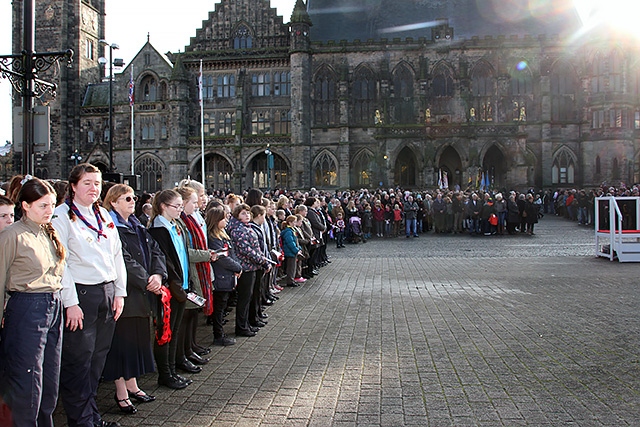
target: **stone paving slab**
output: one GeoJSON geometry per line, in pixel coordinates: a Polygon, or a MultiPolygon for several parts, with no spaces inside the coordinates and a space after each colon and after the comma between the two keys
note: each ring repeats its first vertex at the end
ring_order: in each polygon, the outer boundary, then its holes
{"type": "MultiPolygon", "coordinates": [[[[423,235],[419,238],[376,240],[338,250],[330,248],[332,263],[322,269],[320,275],[298,288],[286,288],[276,305],[268,309],[270,323],[253,338],[239,338],[237,346],[213,348],[212,360],[186,389],[175,391],[158,387],[154,374],[140,380],[141,387],[158,398],[156,402],[139,405],[137,415],[121,416],[112,400],[113,384],[101,384],[98,400],[106,420],[117,420],[124,426],[631,426],[640,426],[640,340],[638,266],[594,258],[593,231],[554,217],[545,217],[536,227],[536,236],[498,236],[484,237],[423,235]]],[[[203,325],[200,329],[200,343],[211,343],[210,331],[203,325]]],[[[64,416],[59,412],[56,425],[64,425],[64,416]]],[[[225,327],[233,332],[233,321],[225,327]]]]}

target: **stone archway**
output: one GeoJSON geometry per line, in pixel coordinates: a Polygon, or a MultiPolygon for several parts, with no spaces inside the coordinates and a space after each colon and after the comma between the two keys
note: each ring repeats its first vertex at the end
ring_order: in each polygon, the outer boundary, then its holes
{"type": "Polygon", "coordinates": [[[490,188],[499,189],[505,187],[507,182],[507,164],[505,156],[497,146],[493,145],[486,151],[482,164],[482,170],[489,176],[490,188]]]}
{"type": "Polygon", "coordinates": [[[215,153],[210,153],[205,155],[205,170],[206,182],[203,182],[201,175],[202,175],[202,170],[201,161],[199,160],[193,165],[191,175],[196,181],[204,183],[207,189],[212,190],[223,190],[227,191],[232,189],[233,183],[233,167],[225,157],[215,153]]]}
{"type": "Polygon", "coordinates": [[[448,146],[442,153],[440,157],[438,167],[443,173],[447,172],[448,188],[453,190],[457,184],[458,188],[463,188],[462,175],[462,161],[457,151],[452,146],[448,146]]]}
{"type": "Polygon", "coordinates": [[[405,146],[399,153],[396,160],[394,171],[395,184],[405,188],[414,187],[417,181],[416,174],[417,170],[416,165],[415,156],[411,149],[405,146]]]}

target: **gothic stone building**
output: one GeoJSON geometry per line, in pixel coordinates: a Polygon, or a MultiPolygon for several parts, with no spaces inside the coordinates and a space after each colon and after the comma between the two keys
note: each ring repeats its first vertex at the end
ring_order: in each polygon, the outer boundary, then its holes
{"type": "MultiPolygon", "coordinates": [[[[507,10],[498,2],[407,0],[307,0],[298,0],[287,25],[266,0],[220,0],[183,52],[160,54],[148,41],[114,81],[114,161],[118,172],[131,173],[131,112],[127,92],[132,69],[135,86],[134,125],[134,168],[147,192],[170,187],[187,175],[200,180],[203,159],[207,188],[240,190],[249,187],[319,188],[434,187],[440,175],[447,173],[449,188],[475,186],[483,172],[496,188],[584,187],[640,181],[640,65],[637,43],[629,37],[601,27],[584,32],[570,0],[553,2],[552,10],[529,11],[524,0],[509,3],[515,10],[507,10]],[[197,81],[202,62],[202,120],[197,81]],[[204,160],[201,156],[201,129],[204,133],[204,160]]],[[[108,163],[108,84],[97,79],[100,69],[92,50],[103,30],[104,1],[63,0],[39,3],[75,5],[76,14],[72,45],[79,47],[77,70],[54,102],[62,105],[53,151],[41,160],[50,175],[67,172],[70,154],[76,149],[86,159],[105,168],[108,163]],[[83,10],[92,10],[86,25],[83,10]],[[72,117],[63,113],[72,108],[72,117]]]]}

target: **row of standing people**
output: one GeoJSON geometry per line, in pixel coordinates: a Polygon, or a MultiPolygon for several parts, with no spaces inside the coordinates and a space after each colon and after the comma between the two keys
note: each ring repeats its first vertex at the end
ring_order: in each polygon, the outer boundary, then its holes
{"type": "MultiPolygon", "coordinates": [[[[148,229],[141,224],[134,214],[136,198],[131,187],[119,184],[111,187],[100,206],[101,172],[91,164],[80,164],[73,169],[69,178],[69,192],[64,203],[56,207],[56,192],[47,182],[34,178],[23,183],[16,201],[23,215],[21,220],[0,233],[3,250],[0,262],[0,295],[9,294],[4,313],[0,347],[0,370],[3,402],[10,425],[51,425],[59,392],[70,426],[114,426],[118,423],[104,421],[97,406],[96,395],[100,378],[115,381],[115,399],[122,412],[133,413],[137,410],[131,400],[144,403],[155,399],[138,387],[135,378],[158,369],[158,384],[173,388],[184,388],[192,382],[178,373],[179,368],[193,373],[194,362],[207,363],[203,357],[209,349],[195,342],[198,307],[213,318],[214,345],[230,345],[236,342],[224,333],[222,318],[229,293],[237,288],[236,335],[252,336],[266,321],[261,299],[254,296],[262,292],[257,275],[269,275],[278,256],[276,228],[261,234],[266,208],[241,204],[234,208],[230,219],[228,205],[212,206],[205,221],[198,211],[199,200],[207,201],[203,187],[163,190],[153,198],[153,218],[148,229]],[[156,326],[155,337],[150,336],[149,321],[153,316],[156,326]]],[[[13,216],[0,210],[2,223],[9,223],[13,216]]]]}

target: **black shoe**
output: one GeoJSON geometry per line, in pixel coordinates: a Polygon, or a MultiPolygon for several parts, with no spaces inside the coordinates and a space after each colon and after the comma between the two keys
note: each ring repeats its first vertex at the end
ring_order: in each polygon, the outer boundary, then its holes
{"type": "Polygon", "coordinates": [[[260,328],[260,327],[251,326],[250,324],[249,328],[252,332],[256,333],[259,332],[260,328]]]}
{"type": "Polygon", "coordinates": [[[158,378],[158,384],[162,386],[165,386],[172,389],[183,389],[187,387],[188,385],[186,382],[182,381],[179,378],[171,376],[173,377],[165,378],[158,378]]]}
{"type": "Polygon", "coordinates": [[[272,306],[274,303],[275,302],[271,300],[267,300],[263,302],[263,305],[270,306],[272,306]]]}
{"type": "Polygon", "coordinates": [[[300,285],[296,283],[290,283],[292,284],[288,284],[287,287],[299,287],[300,285]]]}
{"type": "Polygon", "coordinates": [[[179,374],[175,373],[177,374],[172,375],[179,380],[189,385],[193,383],[193,380],[189,378],[184,377],[179,374]]]}
{"type": "Polygon", "coordinates": [[[267,313],[261,313],[257,316],[264,321],[264,319],[267,319],[269,317],[267,313]]]}
{"type": "Polygon", "coordinates": [[[210,353],[212,348],[208,347],[194,346],[193,348],[194,352],[200,356],[203,356],[210,353]]]}
{"type": "Polygon", "coordinates": [[[198,373],[202,371],[202,368],[193,364],[192,362],[186,359],[179,363],[176,363],[176,368],[185,372],[190,373],[198,373]]]}
{"type": "Polygon", "coordinates": [[[209,358],[202,357],[195,353],[193,353],[189,355],[188,354],[187,359],[195,365],[203,365],[207,364],[210,360],[209,358]]]}
{"type": "Polygon", "coordinates": [[[236,344],[236,340],[232,338],[226,336],[222,336],[224,337],[214,339],[213,343],[214,345],[223,346],[229,346],[234,345],[236,344]]]}
{"type": "Polygon", "coordinates": [[[236,330],[235,336],[252,337],[253,337],[257,334],[254,331],[250,330],[246,331],[242,331],[236,330]]]}
{"type": "Polygon", "coordinates": [[[118,398],[117,394],[114,394],[114,399],[120,410],[122,412],[126,414],[133,414],[137,413],[137,408],[130,402],[129,397],[128,397],[124,399],[118,399],[118,398]],[[124,406],[120,404],[123,402],[124,406]]]}
{"type": "Polygon", "coordinates": [[[146,403],[151,402],[156,400],[156,397],[152,395],[149,395],[142,391],[143,390],[138,389],[138,391],[134,393],[128,390],[128,394],[130,399],[133,399],[140,403],[146,403]]]}
{"type": "Polygon", "coordinates": [[[252,322],[251,327],[257,328],[261,328],[267,325],[266,324],[266,323],[261,321],[257,321],[253,323],[252,322]]]}
{"type": "Polygon", "coordinates": [[[226,325],[228,322],[228,320],[227,319],[223,319],[221,323],[222,325],[226,325]]]}
{"type": "Polygon", "coordinates": [[[319,271],[316,269],[315,269],[311,271],[311,274],[314,275],[314,276],[319,274],[319,271]]]}
{"type": "Polygon", "coordinates": [[[120,427],[120,424],[117,422],[109,422],[102,420],[102,421],[96,424],[93,425],[96,427],[120,427]]]}
{"type": "Polygon", "coordinates": [[[271,293],[269,293],[268,298],[273,301],[279,300],[279,297],[271,293]]]}

